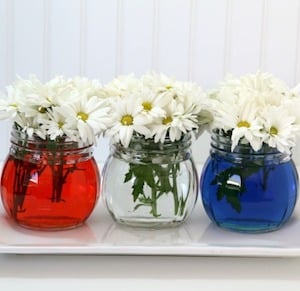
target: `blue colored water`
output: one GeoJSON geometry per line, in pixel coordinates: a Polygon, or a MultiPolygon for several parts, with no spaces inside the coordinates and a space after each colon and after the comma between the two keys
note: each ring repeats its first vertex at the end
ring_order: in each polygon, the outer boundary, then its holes
{"type": "Polygon", "coordinates": [[[294,164],[292,160],[278,164],[270,164],[258,167],[257,165],[248,162],[239,165],[225,159],[224,157],[213,154],[206,162],[201,175],[200,187],[203,205],[206,212],[210,219],[220,227],[236,231],[254,233],[272,231],[281,227],[292,215],[297,198],[298,188],[298,175],[294,164]]]}

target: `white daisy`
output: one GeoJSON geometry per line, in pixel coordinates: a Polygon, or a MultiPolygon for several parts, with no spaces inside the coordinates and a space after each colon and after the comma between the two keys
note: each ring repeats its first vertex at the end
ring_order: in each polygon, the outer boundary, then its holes
{"type": "Polygon", "coordinates": [[[146,138],[152,137],[155,142],[163,142],[167,136],[173,141],[181,138],[184,133],[198,130],[199,136],[205,126],[210,120],[207,113],[208,108],[204,109],[204,100],[206,95],[196,83],[180,82],[163,74],[149,73],[144,75],[139,79],[134,78],[134,86],[128,86],[128,80],[133,80],[133,75],[118,77],[105,87],[108,88],[119,89],[108,92],[108,96],[115,100],[113,104],[117,103],[119,107],[112,106],[117,116],[110,127],[107,131],[117,142],[121,140],[122,144],[128,146],[131,138],[134,133],[138,133],[146,138]],[[124,103],[119,100],[116,96],[120,96],[124,103]],[[121,121],[122,116],[130,119],[125,119],[121,121]],[[138,129],[137,126],[143,126],[138,129]],[[121,88],[126,90],[118,90],[121,88]]]}
{"type": "Polygon", "coordinates": [[[16,94],[15,89],[11,86],[9,86],[5,89],[7,89],[7,98],[5,99],[6,96],[3,94],[0,99],[0,118],[3,119],[11,118],[11,119],[15,118],[16,114],[18,113],[20,104],[19,95],[16,94]]]}
{"type": "Polygon", "coordinates": [[[38,136],[43,139],[47,138],[46,137],[44,130],[43,131],[40,127],[40,124],[36,122],[36,119],[32,118],[25,117],[25,115],[21,113],[18,113],[15,118],[14,121],[22,130],[24,132],[30,137],[32,137],[34,134],[38,136]]]}
{"type": "Polygon", "coordinates": [[[110,121],[109,112],[110,108],[102,87],[98,81],[93,80],[91,81],[86,78],[76,77],[72,79],[66,79],[62,76],[57,76],[45,83],[40,82],[35,76],[30,76],[29,80],[18,78],[11,86],[7,87],[6,100],[0,99],[0,117],[9,118],[31,136],[35,134],[44,139],[56,139],[60,137],[77,141],[81,140],[90,144],[95,143],[98,136],[106,129],[107,125],[110,121]]]}
{"type": "Polygon", "coordinates": [[[75,90],[81,92],[85,92],[86,96],[89,98],[93,96],[96,96],[100,98],[106,98],[106,94],[104,89],[100,82],[97,80],[89,80],[88,78],[84,77],[78,77],[78,76],[70,80],[71,83],[75,90]]]}
{"type": "Polygon", "coordinates": [[[264,142],[268,144],[270,147],[277,148],[281,152],[290,153],[291,148],[295,146],[296,142],[296,137],[294,125],[295,123],[295,117],[290,115],[290,112],[281,107],[269,106],[264,108],[262,114],[264,118],[263,122],[266,134],[264,142]]]}
{"type": "Polygon", "coordinates": [[[133,135],[135,133],[141,134],[147,138],[150,137],[151,132],[147,127],[147,120],[142,118],[138,118],[139,115],[143,108],[135,97],[130,95],[125,98],[118,98],[112,101],[112,113],[113,111],[111,127],[106,130],[106,135],[111,137],[114,142],[120,142],[124,147],[128,147],[128,146],[133,135]]]}
{"type": "Polygon", "coordinates": [[[95,96],[89,98],[85,95],[74,96],[74,101],[70,104],[63,105],[59,111],[67,115],[66,122],[72,125],[71,128],[79,130],[78,131],[79,136],[83,142],[88,142],[86,143],[91,144],[96,143],[95,136],[98,135],[106,129],[107,125],[110,121],[109,114],[109,107],[106,105],[108,101],[99,98],[95,96]]]}
{"type": "Polygon", "coordinates": [[[53,107],[49,113],[48,111],[48,118],[46,118],[39,120],[40,126],[42,130],[44,130],[47,136],[50,137],[50,140],[55,140],[58,138],[64,138],[66,137],[74,141],[79,141],[80,139],[78,132],[76,129],[72,128],[73,124],[69,123],[66,119],[66,117],[65,113],[62,109],[61,107],[53,107]]]}
{"type": "Polygon", "coordinates": [[[232,151],[236,147],[241,139],[244,139],[249,142],[253,149],[257,151],[261,148],[262,144],[262,135],[261,131],[262,127],[262,123],[260,119],[257,115],[257,108],[254,102],[252,100],[249,102],[238,103],[238,111],[233,113],[234,119],[234,123],[232,133],[232,151]]]}
{"type": "Polygon", "coordinates": [[[128,75],[122,75],[114,79],[108,84],[104,86],[104,90],[107,95],[107,96],[111,97],[112,96],[117,97],[121,97],[128,94],[133,92],[139,88],[140,87],[140,83],[138,79],[132,74],[128,75]]]}
{"type": "Polygon", "coordinates": [[[149,88],[154,91],[156,95],[160,94],[166,97],[176,98],[178,91],[179,82],[174,79],[176,78],[172,78],[167,76],[163,74],[159,74],[152,72],[153,73],[146,74],[142,76],[141,81],[143,85],[149,88]]]}
{"type": "Polygon", "coordinates": [[[156,122],[154,121],[156,120],[165,117],[166,113],[164,109],[172,100],[170,98],[155,94],[154,92],[147,88],[142,88],[138,94],[137,95],[137,103],[141,110],[139,116],[138,114],[136,118],[146,119],[144,123],[156,122]]]}
{"type": "Polygon", "coordinates": [[[300,99],[296,89],[293,91],[289,90],[283,82],[269,74],[260,72],[244,76],[239,79],[230,78],[221,84],[219,89],[213,91],[210,95],[212,113],[214,118],[211,128],[217,128],[222,129],[231,137],[232,143],[232,151],[240,143],[249,142],[252,148],[256,151],[260,150],[264,143],[277,149],[282,152],[289,152],[291,147],[295,146],[295,140],[300,128],[299,126],[300,117],[296,109],[298,104],[297,99],[300,99]]]}
{"type": "Polygon", "coordinates": [[[197,128],[197,117],[190,113],[185,111],[183,104],[177,103],[174,99],[169,105],[169,106],[165,108],[166,112],[166,116],[160,119],[160,122],[151,126],[152,132],[153,137],[154,135],[154,141],[163,143],[168,135],[171,141],[179,140],[182,136],[182,134],[186,133],[193,130],[195,128],[197,128]]]}

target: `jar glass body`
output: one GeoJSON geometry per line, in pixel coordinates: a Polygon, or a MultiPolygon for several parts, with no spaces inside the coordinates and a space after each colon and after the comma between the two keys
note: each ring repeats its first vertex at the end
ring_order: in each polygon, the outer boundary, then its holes
{"type": "Polygon", "coordinates": [[[98,167],[93,157],[92,152],[93,147],[72,142],[58,142],[41,140],[37,137],[28,138],[27,134],[13,129],[12,134],[10,151],[4,165],[1,177],[1,198],[5,209],[9,216],[16,221],[19,225],[30,228],[44,230],[58,230],[72,228],[79,226],[85,222],[92,212],[98,200],[100,188],[100,177],[98,167]]]}
{"type": "Polygon", "coordinates": [[[144,227],[154,227],[156,228],[174,226],[183,222],[193,210],[197,199],[198,191],[197,172],[192,158],[190,146],[191,144],[191,139],[190,135],[186,135],[181,141],[172,142],[168,140],[164,143],[154,143],[153,140],[146,140],[141,137],[134,137],[131,142],[128,148],[124,148],[121,144],[115,144],[111,145],[110,154],[106,161],[103,171],[103,192],[102,194],[109,212],[118,223],[131,226],[144,227]]]}
{"type": "Polygon", "coordinates": [[[210,156],[207,160],[202,171],[200,185],[203,205],[206,212],[210,219],[220,227],[241,232],[255,233],[273,231],[278,229],[291,217],[297,200],[298,192],[298,174],[293,161],[290,156],[265,146],[259,152],[254,152],[247,144],[237,146],[235,150],[231,153],[231,143],[230,138],[223,136],[219,133],[213,131],[211,145],[210,156]]]}

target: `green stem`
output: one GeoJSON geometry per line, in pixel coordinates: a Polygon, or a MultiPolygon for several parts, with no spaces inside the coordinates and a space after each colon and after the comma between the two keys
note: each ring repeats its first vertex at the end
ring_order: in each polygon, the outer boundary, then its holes
{"type": "Polygon", "coordinates": [[[26,164],[21,160],[16,159],[14,160],[15,166],[15,172],[13,188],[14,190],[14,195],[13,216],[16,217],[18,212],[22,212],[24,211],[23,206],[27,190],[31,175],[32,170],[36,167],[32,164],[26,164]]]}
{"type": "Polygon", "coordinates": [[[172,167],[172,183],[174,203],[174,212],[176,216],[178,214],[179,206],[178,192],[177,185],[177,164],[173,164],[172,167]]]}
{"type": "Polygon", "coordinates": [[[54,198],[54,202],[60,202],[61,200],[63,185],[64,184],[63,177],[63,164],[61,163],[57,166],[58,168],[55,174],[54,173],[55,181],[54,198]]]}
{"type": "Polygon", "coordinates": [[[156,187],[152,187],[151,196],[151,200],[152,214],[154,217],[158,217],[159,216],[157,212],[157,198],[156,196],[157,192],[156,187]]]}
{"type": "Polygon", "coordinates": [[[52,167],[51,165],[53,179],[52,182],[53,188],[52,193],[53,191],[51,201],[54,202],[60,202],[61,200],[63,184],[64,184],[64,178],[63,171],[64,167],[63,160],[63,154],[61,153],[56,153],[55,151],[55,155],[59,154],[59,162],[57,166],[55,163],[55,158],[52,165],[52,167]]]}
{"type": "Polygon", "coordinates": [[[267,188],[268,175],[269,171],[265,166],[262,166],[263,174],[263,183],[262,187],[265,192],[267,188]]]}

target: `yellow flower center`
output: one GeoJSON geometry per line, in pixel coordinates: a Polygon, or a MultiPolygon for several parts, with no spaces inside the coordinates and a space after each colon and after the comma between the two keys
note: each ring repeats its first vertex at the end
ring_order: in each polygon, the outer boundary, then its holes
{"type": "Polygon", "coordinates": [[[250,128],[250,123],[246,121],[241,121],[240,122],[239,121],[237,125],[239,128],[242,127],[250,128]]]}
{"type": "Polygon", "coordinates": [[[61,121],[58,122],[58,127],[61,129],[63,127],[64,123],[61,121]]]}
{"type": "Polygon", "coordinates": [[[276,127],[272,126],[270,129],[270,131],[269,131],[271,135],[277,135],[278,133],[278,129],[276,127]]]}
{"type": "Polygon", "coordinates": [[[78,112],[77,114],[77,118],[83,120],[84,122],[88,120],[89,115],[84,112],[78,112]]]}
{"type": "Polygon", "coordinates": [[[172,89],[173,87],[171,85],[167,85],[164,87],[168,90],[172,89]]]}
{"type": "Polygon", "coordinates": [[[173,119],[172,118],[171,116],[168,116],[162,120],[162,124],[166,125],[167,124],[171,123],[173,119]]]}
{"type": "Polygon", "coordinates": [[[39,113],[43,113],[41,114],[46,113],[47,109],[44,107],[40,106],[38,109],[39,113]]]}
{"type": "Polygon", "coordinates": [[[124,115],[123,117],[122,115],[121,121],[122,125],[128,126],[133,125],[133,120],[134,120],[132,115],[124,115]]]}
{"type": "Polygon", "coordinates": [[[152,108],[152,103],[150,102],[146,102],[148,101],[142,103],[142,105],[144,110],[146,111],[150,111],[152,108]]]}

